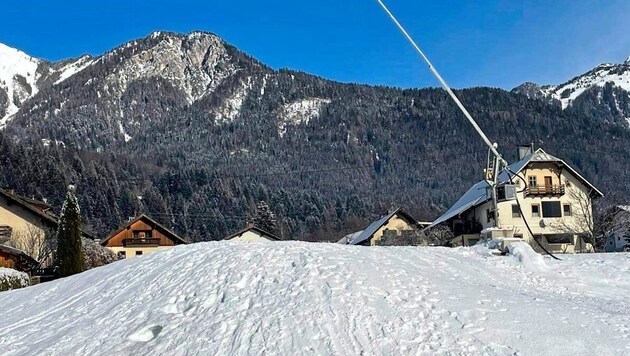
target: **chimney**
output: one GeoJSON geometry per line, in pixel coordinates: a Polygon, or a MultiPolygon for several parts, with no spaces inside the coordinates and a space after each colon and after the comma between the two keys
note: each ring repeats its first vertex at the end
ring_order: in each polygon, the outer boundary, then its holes
{"type": "Polygon", "coordinates": [[[246,228],[249,229],[254,227],[254,223],[252,222],[246,222],[246,228]]]}
{"type": "Polygon", "coordinates": [[[519,145],[518,148],[518,159],[519,161],[523,159],[526,156],[533,153],[533,143],[530,145],[519,145]]]}

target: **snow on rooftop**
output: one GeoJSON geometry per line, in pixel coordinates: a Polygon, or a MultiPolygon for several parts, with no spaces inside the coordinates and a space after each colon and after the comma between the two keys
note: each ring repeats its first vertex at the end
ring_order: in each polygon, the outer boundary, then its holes
{"type": "Polygon", "coordinates": [[[533,258],[527,251],[510,258],[476,253],[471,248],[365,247],[299,242],[252,244],[223,241],[185,245],[90,270],[78,275],[0,294],[0,303],[8,307],[0,309],[0,349],[4,355],[62,354],[109,355],[113,354],[268,355],[316,354],[321,355],[416,355],[420,354],[523,355],[620,355],[630,353],[630,278],[630,260],[626,254],[584,254],[564,256],[562,262],[544,258],[545,268],[531,269],[526,266],[533,258]]]}

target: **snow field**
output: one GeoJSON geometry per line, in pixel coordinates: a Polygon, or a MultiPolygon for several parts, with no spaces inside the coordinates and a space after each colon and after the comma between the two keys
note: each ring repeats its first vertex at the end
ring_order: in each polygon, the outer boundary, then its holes
{"type": "Polygon", "coordinates": [[[0,328],[0,353],[4,355],[48,354],[135,355],[369,355],[479,354],[494,355],[617,355],[630,353],[629,254],[591,254],[564,256],[562,262],[543,258],[544,268],[529,268],[537,258],[522,247],[513,249],[514,256],[500,257],[470,248],[369,247],[293,242],[260,243],[212,242],[182,246],[133,259],[120,261],[67,278],[19,290],[0,293],[0,316],[5,321],[0,328]]]}

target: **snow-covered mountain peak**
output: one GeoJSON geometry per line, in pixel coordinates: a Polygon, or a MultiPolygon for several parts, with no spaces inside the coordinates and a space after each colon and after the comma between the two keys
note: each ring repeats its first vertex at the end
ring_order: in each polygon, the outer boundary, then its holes
{"type": "Polygon", "coordinates": [[[0,43],[0,128],[4,126],[9,118],[16,113],[23,102],[35,94],[38,90],[36,84],[40,75],[37,70],[41,61],[28,55],[21,51],[0,43]]]}
{"type": "Polygon", "coordinates": [[[624,62],[625,65],[630,65],[630,56],[628,56],[624,62]]]}

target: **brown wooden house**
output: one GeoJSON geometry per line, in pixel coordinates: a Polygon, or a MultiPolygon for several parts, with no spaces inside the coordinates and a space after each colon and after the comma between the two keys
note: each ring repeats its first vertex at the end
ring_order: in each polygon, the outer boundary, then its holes
{"type": "Polygon", "coordinates": [[[35,269],[39,264],[39,263],[30,256],[23,251],[15,248],[4,245],[0,245],[0,267],[16,269],[16,270],[29,273],[35,269]]]}
{"type": "Polygon", "coordinates": [[[149,253],[183,244],[187,244],[188,241],[180,237],[169,229],[152,219],[146,215],[143,214],[130,221],[101,242],[101,244],[116,253],[123,258],[131,258],[149,253]]]}

